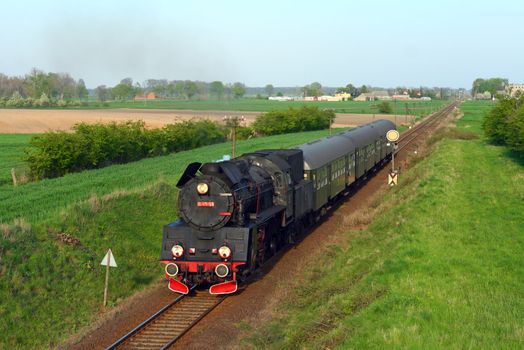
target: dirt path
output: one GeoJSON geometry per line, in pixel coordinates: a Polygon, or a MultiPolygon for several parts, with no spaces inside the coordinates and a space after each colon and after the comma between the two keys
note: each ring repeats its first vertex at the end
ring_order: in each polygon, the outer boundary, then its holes
{"type": "MultiPolygon", "coordinates": [[[[179,110],[151,109],[104,109],[82,110],[50,110],[28,109],[0,109],[0,133],[40,133],[51,130],[69,130],[75,123],[84,122],[89,123],[134,120],[144,120],[147,127],[156,128],[181,120],[188,120],[194,118],[203,118],[221,121],[225,115],[232,116],[245,116],[247,124],[251,124],[261,112],[219,111],[179,110]]],[[[356,126],[370,122],[376,119],[388,119],[399,123],[408,124],[414,116],[404,116],[364,114],[338,114],[334,122],[334,127],[343,127],[356,126]]]]}
{"type": "MultiPolygon", "coordinates": [[[[300,243],[275,257],[265,268],[261,277],[251,282],[238,293],[229,297],[210,313],[176,343],[173,349],[200,349],[204,348],[227,349],[236,347],[242,332],[238,325],[242,322],[256,324],[271,317],[274,305],[285,295],[287,283],[300,276],[302,267],[317,256],[312,253],[325,246],[341,232],[340,226],[346,216],[359,210],[365,210],[376,193],[380,190],[386,188],[386,180],[389,169],[388,164],[346,201],[326,220],[315,228],[300,243]]],[[[102,322],[86,337],[74,345],[68,344],[67,348],[78,350],[83,349],[89,350],[103,349],[130,330],[152,313],[168,303],[175,295],[167,290],[166,285],[135,297],[112,314],[106,316],[102,322]]],[[[407,166],[410,158],[414,156],[414,150],[422,151],[427,137],[425,133],[410,146],[403,149],[396,157],[396,164],[404,170],[407,166]]],[[[443,121],[432,126],[433,130],[447,121],[443,121]]],[[[349,229],[345,226],[344,231],[349,229]]]]}

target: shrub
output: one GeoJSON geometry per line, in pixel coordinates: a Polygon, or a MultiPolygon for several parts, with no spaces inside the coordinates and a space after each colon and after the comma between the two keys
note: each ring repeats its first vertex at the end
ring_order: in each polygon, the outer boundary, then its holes
{"type": "Polygon", "coordinates": [[[50,106],[51,102],[51,101],[44,92],[41,96],[37,101],[37,105],[41,107],[46,107],[50,106]]]}
{"type": "Polygon", "coordinates": [[[379,105],[378,103],[378,110],[380,113],[391,114],[393,111],[393,109],[390,103],[386,101],[382,101],[379,105]]]}
{"type": "Polygon", "coordinates": [[[186,121],[178,124],[166,125],[163,129],[147,130],[143,121],[130,121],[121,123],[97,124],[76,124],[73,128],[73,132],[49,132],[33,137],[30,141],[30,148],[26,150],[26,160],[29,164],[31,176],[35,179],[39,179],[62,176],[67,173],[102,167],[114,164],[125,163],[138,160],[147,157],[185,150],[224,141],[225,137],[222,129],[219,125],[208,120],[186,121]]]}
{"type": "Polygon", "coordinates": [[[494,143],[506,145],[519,152],[524,153],[524,95],[515,97],[502,97],[494,108],[491,109],[484,119],[482,126],[486,134],[494,143]]]}
{"type": "Polygon", "coordinates": [[[23,107],[24,101],[23,97],[22,97],[18,91],[15,91],[12,96],[8,101],[7,99],[6,106],[9,107],[23,107]]]}
{"type": "Polygon", "coordinates": [[[296,132],[325,129],[329,127],[330,123],[334,120],[335,114],[333,110],[321,110],[317,107],[313,106],[304,106],[298,109],[290,108],[287,110],[277,110],[268,112],[258,117],[257,118],[253,125],[253,129],[258,133],[266,135],[271,135],[296,132]]]}

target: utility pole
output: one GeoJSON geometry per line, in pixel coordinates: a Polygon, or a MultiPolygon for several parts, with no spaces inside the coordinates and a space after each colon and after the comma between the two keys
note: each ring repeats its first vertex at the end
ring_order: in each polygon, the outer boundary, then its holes
{"type": "Polygon", "coordinates": [[[239,117],[237,116],[224,116],[223,121],[225,122],[226,126],[227,127],[231,129],[232,151],[232,159],[236,157],[236,135],[237,129],[240,125],[241,122],[245,122],[245,120],[244,116],[239,117]]]}

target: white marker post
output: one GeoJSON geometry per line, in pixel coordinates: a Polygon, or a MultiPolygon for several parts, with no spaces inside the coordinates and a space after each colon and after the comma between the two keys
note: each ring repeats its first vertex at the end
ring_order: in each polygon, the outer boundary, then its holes
{"type": "Polygon", "coordinates": [[[106,266],[105,286],[104,289],[104,298],[103,302],[104,308],[107,304],[108,287],[109,275],[109,271],[110,267],[117,267],[117,265],[111,250],[109,248],[106,254],[102,260],[101,265],[106,266]]]}

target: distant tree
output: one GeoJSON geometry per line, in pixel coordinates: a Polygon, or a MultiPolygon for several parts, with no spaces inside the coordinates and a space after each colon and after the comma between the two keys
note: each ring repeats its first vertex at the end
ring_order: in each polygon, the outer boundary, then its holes
{"type": "Polygon", "coordinates": [[[360,91],[361,95],[363,93],[367,93],[369,92],[369,88],[365,85],[363,85],[360,87],[360,91]]]}
{"type": "Polygon", "coordinates": [[[84,99],[88,97],[88,91],[86,87],[85,83],[83,79],[79,79],[78,83],[76,85],[76,96],[81,99],[84,99]]]}
{"type": "Polygon", "coordinates": [[[271,84],[267,84],[265,87],[265,91],[268,96],[272,96],[274,92],[274,86],[271,84]]]}
{"type": "Polygon", "coordinates": [[[134,90],[133,86],[121,83],[113,87],[111,91],[114,97],[119,100],[124,100],[132,98],[134,94],[134,90]]]}
{"type": "Polygon", "coordinates": [[[175,92],[177,97],[180,98],[184,97],[185,95],[185,82],[183,81],[178,81],[180,82],[176,82],[175,87],[175,92]]]}
{"type": "Polygon", "coordinates": [[[283,97],[283,93],[279,91],[280,92],[277,92],[276,96],[281,97],[283,97]]]}
{"type": "Polygon", "coordinates": [[[133,79],[129,77],[125,78],[120,81],[120,84],[124,84],[126,85],[133,86],[133,79]]]}
{"type": "Polygon", "coordinates": [[[215,97],[220,100],[223,97],[224,93],[224,86],[222,82],[220,81],[214,81],[210,83],[209,87],[209,91],[210,95],[215,97]]]}
{"type": "Polygon", "coordinates": [[[489,111],[484,118],[482,126],[486,134],[492,142],[509,146],[516,151],[524,154],[524,95],[519,94],[513,97],[505,96],[500,98],[496,106],[489,111]]]}
{"type": "Polygon", "coordinates": [[[490,78],[488,79],[476,78],[472,85],[472,95],[474,96],[478,93],[483,93],[487,91],[493,96],[499,91],[504,90],[505,86],[508,85],[508,79],[502,78],[490,78]]]}
{"type": "Polygon", "coordinates": [[[188,99],[190,99],[195,95],[196,95],[198,91],[198,87],[196,83],[189,80],[184,83],[184,92],[188,99]]]}
{"type": "Polygon", "coordinates": [[[103,102],[107,100],[109,96],[109,92],[108,88],[104,85],[100,85],[95,89],[95,93],[99,101],[103,102]]]}
{"type": "Polygon", "coordinates": [[[38,98],[44,93],[49,96],[51,94],[51,90],[52,86],[50,77],[42,71],[35,68],[33,68],[30,73],[27,77],[26,82],[27,80],[27,89],[31,97],[38,98]]]}
{"type": "Polygon", "coordinates": [[[176,94],[176,86],[175,82],[169,82],[166,88],[167,95],[170,97],[174,97],[176,94]]]}
{"type": "Polygon", "coordinates": [[[234,83],[231,89],[231,91],[234,97],[236,98],[240,98],[244,96],[246,92],[246,88],[244,84],[239,82],[235,82],[237,83],[234,83]]]}

